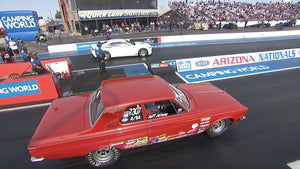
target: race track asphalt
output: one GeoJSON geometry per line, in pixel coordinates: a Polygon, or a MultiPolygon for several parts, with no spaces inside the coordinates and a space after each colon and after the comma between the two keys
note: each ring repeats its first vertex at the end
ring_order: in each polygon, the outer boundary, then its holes
{"type": "MultiPolygon", "coordinates": [[[[226,91],[249,108],[246,121],[240,122],[230,127],[228,131],[221,136],[213,139],[203,135],[199,135],[164,143],[131,150],[126,150],[118,163],[108,168],[113,169],[142,169],[165,168],[180,169],[184,168],[197,169],[288,169],[287,163],[300,159],[299,143],[300,139],[299,111],[300,107],[300,69],[283,71],[211,82],[226,91]]],[[[0,142],[0,160],[1,168],[15,169],[16,168],[45,169],[60,168],[79,169],[89,168],[83,157],[44,161],[40,163],[31,163],[29,154],[26,148],[30,139],[42,116],[46,110],[47,106],[0,111],[0,131],[1,135],[0,142]]],[[[177,58],[221,55],[235,53],[242,53],[273,50],[293,48],[299,47],[300,39],[260,42],[225,44],[211,45],[177,48],[155,49],[152,56],[146,58],[132,57],[111,60],[106,66],[111,66],[138,63],[155,63],[159,61],[177,58]]],[[[97,74],[97,63],[87,56],[73,56],[71,59],[74,67],[73,71],[79,71],[85,69],[97,74]]],[[[78,76],[74,80],[74,85],[83,91],[89,91],[100,83],[91,79],[89,87],[84,88],[86,82],[78,76]]],[[[179,78],[169,74],[161,74],[167,81],[180,82],[179,78]]]]}

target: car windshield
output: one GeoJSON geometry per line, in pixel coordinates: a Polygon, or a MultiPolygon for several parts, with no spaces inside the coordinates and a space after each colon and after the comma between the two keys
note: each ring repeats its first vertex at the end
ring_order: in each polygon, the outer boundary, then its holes
{"type": "Polygon", "coordinates": [[[103,105],[101,99],[101,91],[99,88],[98,90],[94,92],[90,103],[90,122],[91,126],[94,126],[96,122],[99,118],[103,111],[103,105]]]}
{"type": "Polygon", "coordinates": [[[189,110],[190,108],[190,104],[188,99],[184,93],[185,92],[183,92],[174,86],[170,84],[170,85],[173,90],[175,94],[175,100],[179,102],[186,110],[189,110]]]}

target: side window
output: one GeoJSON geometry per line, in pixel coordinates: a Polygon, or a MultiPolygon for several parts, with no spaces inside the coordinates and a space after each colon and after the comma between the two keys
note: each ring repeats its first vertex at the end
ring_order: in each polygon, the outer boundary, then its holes
{"type": "Polygon", "coordinates": [[[134,105],[136,106],[131,106],[127,108],[123,114],[122,119],[119,121],[122,123],[128,123],[132,122],[139,121],[143,120],[143,116],[142,112],[141,105],[134,105]]]}
{"type": "Polygon", "coordinates": [[[122,45],[122,43],[120,42],[114,42],[110,44],[110,46],[115,47],[121,47],[122,45]]]}
{"type": "Polygon", "coordinates": [[[163,117],[169,116],[175,114],[177,114],[177,110],[176,112],[173,102],[174,101],[172,101],[166,100],[168,101],[153,102],[145,104],[146,111],[147,117],[147,119],[151,119],[163,117]]]}
{"type": "Polygon", "coordinates": [[[172,104],[173,104],[175,109],[177,113],[178,114],[186,112],[185,111],[180,105],[175,102],[176,101],[171,100],[172,104]]]}
{"type": "Polygon", "coordinates": [[[120,46],[124,47],[131,46],[129,43],[123,42],[122,42],[120,46]]]}

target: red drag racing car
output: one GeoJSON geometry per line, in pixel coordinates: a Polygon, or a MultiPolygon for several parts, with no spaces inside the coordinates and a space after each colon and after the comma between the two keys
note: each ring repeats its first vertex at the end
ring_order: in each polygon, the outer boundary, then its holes
{"type": "Polygon", "coordinates": [[[113,164],[120,158],[121,150],[163,142],[205,132],[209,136],[214,137],[221,134],[231,125],[245,118],[248,108],[242,105],[227,93],[209,83],[187,84],[178,84],[172,85],[166,82],[158,76],[143,76],[139,77],[113,79],[104,81],[98,90],[87,94],[58,99],[53,101],[42,119],[29,144],[28,149],[32,157],[33,162],[40,161],[44,159],[55,159],[81,156],[85,156],[89,164],[94,167],[101,167],[113,164]]]}

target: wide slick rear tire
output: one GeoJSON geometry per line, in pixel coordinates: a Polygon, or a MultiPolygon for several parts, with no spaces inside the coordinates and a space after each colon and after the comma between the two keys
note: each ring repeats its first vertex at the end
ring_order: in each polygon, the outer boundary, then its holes
{"type": "Polygon", "coordinates": [[[108,166],[113,164],[117,162],[119,159],[121,155],[121,150],[113,147],[114,148],[105,148],[96,150],[91,152],[86,155],[86,159],[90,166],[97,168],[108,166]]]}

